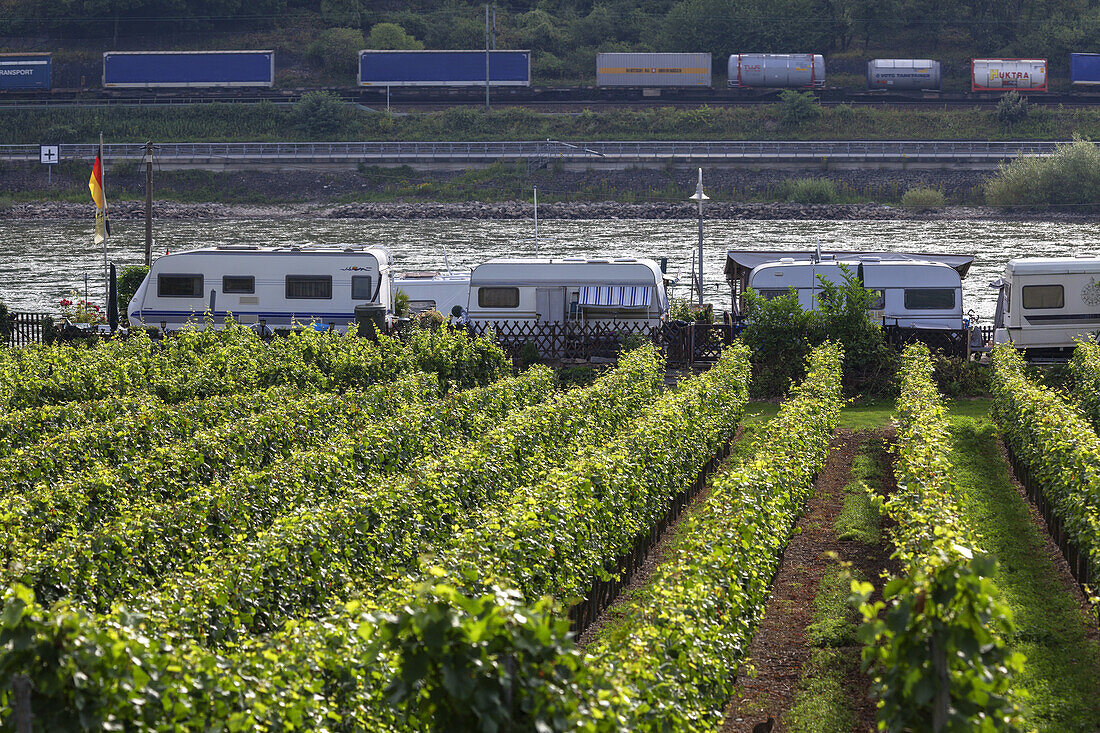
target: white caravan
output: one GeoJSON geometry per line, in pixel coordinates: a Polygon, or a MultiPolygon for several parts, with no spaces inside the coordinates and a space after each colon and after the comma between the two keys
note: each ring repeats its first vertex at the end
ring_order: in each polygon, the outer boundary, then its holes
{"type": "Polygon", "coordinates": [[[625,258],[607,259],[581,258],[555,259],[495,259],[474,268],[470,277],[468,316],[472,322],[527,322],[550,323],[579,322],[624,322],[652,325],[659,324],[669,308],[663,275],[657,263],[648,259],[625,258]]]}
{"type": "Polygon", "coordinates": [[[407,296],[410,316],[424,311],[437,310],[445,316],[453,315],[455,307],[465,310],[468,304],[470,289],[470,274],[455,275],[451,274],[444,275],[434,271],[406,272],[393,279],[394,293],[402,292],[407,296]]]}
{"type": "Polygon", "coordinates": [[[994,343],[1011,342],[1018,348],[1030,351],[1040,356],[1045,352],[1050,355],[1068,355],[1079,340],[1100,332],[1100,255],[1081,255],[1076,257],[1018,258],[1008,261],[1003,277],[991,284],[1000,290],[994,322],[994,343]]]}
{"type": "Polygon", "coordinates": [[[311,324],[322,324],[344,332],[355,320],[355,307],[362,305],[384,306],[388,317],[392,311],[392,278],[389,253],[381,247],[265,247],[246,245],[227,245],[168,254],[157,259],[129,304],[129,322],[136,327],[159,328],[166,331],[179,330],[189,323],[202,328],[207,318],[220,327],[228,314],[242,324],[260,324],[269,329],[298,327],[311,324]]]}
{"type": "Polygon", "coordinates": [[[819,297],[822,291],[819,276],[827,282],[840,285],[844,282],[841,265],[845,265],[872,293],[871,315],[877,322],[907,328],[943,330],[964,328],[962,305],[961,276],[955,268],[945,263],[914,260],[897,260],[883,261],[873,258],[865,258],[859,261],[837,261],[826,254],[821,261],[797,261],[792,258],[781,258],[777,261],[758,265],[749,274],[747,286],[764,298],[771,299],[787,295],[793,287],[804,310],[817,310],[820,306],[819,297]]]}

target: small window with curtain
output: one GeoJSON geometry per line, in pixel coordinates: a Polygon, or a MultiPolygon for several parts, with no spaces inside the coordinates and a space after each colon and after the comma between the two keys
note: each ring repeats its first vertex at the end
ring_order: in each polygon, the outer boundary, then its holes
{"type": "Polygon", "coordinates": [[[763,289],[758,291],[759,296],[764,300],[768,301],[783,297],[791,292],[787,289],[763,289]]]}
{"type": "Polygon", "coordinates": [[[222,291],[226,294],[255,294],[255,276],[223,276],[222,281],[222,291]]]}
{"type": "Polygon", "coordinates": [[[907,310],[947,310],[955,308],[955,290],[950,288],[917,288],[904,290],[904,305],[907,310]]]}
{"type": "Polygon", "coordinates": [[[287,275],[286,280],[286,299],[332,299],[332,276],[300,275],[287,275]]]}
{"type": "Polygon", "coordinates": [[[203,274],[160,274],[158,278],[158,297],[177,298],[203,298],[204,282],[203,274]]]}
{"type": "Polygon", "coordinates": [[[1024,309],[1052,309],[1064,307],[1064,289],[1062,285],[1034,285],[1022,287],[1022,303],[1024,309]]]}
{"type": "Polygon", "coordinates": [[[478,305],[482,308],[516,308],[519,304],[519,287],[481,287],[478,291],[478,305]]]}
{"type": "Polygon", "coordinates": [[[885,308],[886,292],[882,289],[868,289],[868,303],[867,308],[870,310],[881,310],[885,308]]]}
{"type": "Polygon", "coordinates": [[[351,296],[353,300],[371,300],[373,293],[371,286],[373,279],[369,276],[352,276],[351,280],[352,284],[352,294],[351,296]]]}

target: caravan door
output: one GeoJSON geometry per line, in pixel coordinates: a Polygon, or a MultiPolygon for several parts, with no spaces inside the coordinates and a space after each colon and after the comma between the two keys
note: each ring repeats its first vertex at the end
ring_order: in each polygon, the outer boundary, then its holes
{"type": "Polygon", "coordinates": [[[538,322],[560,323],[565,320],[565,293],[563,287],[537,287],[536,292],[536,318],[538,322]]]}

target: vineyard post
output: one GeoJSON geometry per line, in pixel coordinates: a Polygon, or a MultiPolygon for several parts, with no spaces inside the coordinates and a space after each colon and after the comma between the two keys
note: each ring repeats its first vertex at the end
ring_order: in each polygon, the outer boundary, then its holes
{"type": "Polygon", "coordinates": [[[31,733],[33,728],[33,716],[31,706],[31,682],[28,676],[24,674],[16,674],[12,679],[13,704],[12,704],[15,722],[16,733],[31,733]]]}

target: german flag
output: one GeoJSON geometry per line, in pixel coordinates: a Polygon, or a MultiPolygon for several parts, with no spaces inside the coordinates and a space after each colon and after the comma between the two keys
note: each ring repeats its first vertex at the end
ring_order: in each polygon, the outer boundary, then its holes
{"type": "Polygon", "coordinates": [[[89,187],[93,201],[96,205],[97,209],[101,209],[105,208],[105,203],[103,187],[102,165],[100,155],[97,153],[89,182],[89,187]]]}
{"type": "Polygon", "coordinates": [[[89,187],[93,201],[96,206],[94,242],[98,244],[103,243],[110,234],[109,221],[107,217],[103,181],[103,172],[101,158],[101,148],[95,159],[89,183],[89,187]]]}

